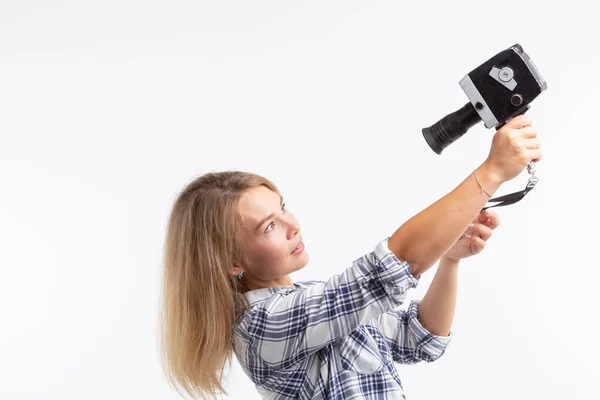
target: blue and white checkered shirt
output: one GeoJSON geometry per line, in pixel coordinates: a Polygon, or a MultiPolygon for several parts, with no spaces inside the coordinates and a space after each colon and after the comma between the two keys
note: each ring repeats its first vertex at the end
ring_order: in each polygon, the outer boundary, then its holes
{"type": "Polygon", "coordinates": [[[405,399],[403,387],[393,363],[411,364],[423,361],[432,362],[443,354],[452,336],[436,336],[424,328],[418,318],[419,300],[411,301],[407,310],[396,309],[405,301],[407,290],[416,287],[420,279],[412,276],[408,263],[400,261],[387,247],[388,237],[377,244],[374,251],[355,260],[349,268],[325,281],[307,281],[295,283],[294,287],[282,286],[259,289],[245,292],[250,304],[234,327],[232,340],[235,356],[264,399],[405,399]]]}

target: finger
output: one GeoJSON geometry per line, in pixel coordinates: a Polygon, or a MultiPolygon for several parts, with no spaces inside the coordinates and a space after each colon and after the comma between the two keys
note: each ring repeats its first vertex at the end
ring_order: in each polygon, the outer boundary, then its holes
{"type": "Polygon", "coordinates": [[[475,253],[479,253],[480,252],[485,248],[485,244],[486,244],[484,240],[477,236],[473,236],[471,239],[472,244],[475,249],[475,253]]]}
{"type": "Polygon", "coordinates": [[[492,236],[492,229],[489,227],[485,225],[481,224],[477,224],[471,229],[473,229],[473,233],[472,235],[473,237],[477,236],[486,241],[492,236]]]}
{"type": "Polygon", "coordinates": [[[500,224],[500,219],[498,214],[490,209],[486,209],[486,212],[489,217],[484,223],[485,223],[485,225],[492,229],[496,229],[500,224]]]}
{"type": "Polygon", "coordinates": [[[489,227],[493,229],[497,228],[499,226],[500,222],[500,221],[499,217],[497,213],[490,209],[486,209],[486,210],[480,212],[476,218],[474,219],[478,220],[473,222],[478,222],[484,224],[489,227]]]}
{"type": "Polygon", "coordinates": [[[537,128],[531,125],[529,125],[519,130],[519,132],[523,138],[536,138],[537,136],[537,128]]]}
{"type": "Polygon", "coordinates": [[[531,149],[537,149],[541,148],[541,141],[537,138],[533,138],[529,139],[525,139],[524,143],[525,143],[526,148],[531,149]]]}
{"type": "Polygon", "coordinates": [[[532,123],[530,119],[524,115],[520,115],[511,119],[506,125],[511,128],[516,129],[520,129],[531,125],[532,123]]]}
{"type": "Polygon", "coordinates": [[[475,219],[477,220],[472,222],[480,223],[484,223],[488,221],[490,217],[490,214],[487,212],[491,212],[491,210],[486,210],[484,211],[480,211],[478,215],[475,219]]]}
{"type": "Polygon", "coordinates": [[[542,158],[542,153],[540,149],[533,149],[529,151],[529,157],[533,162],[537,162],[541,160],[542,158]]]}

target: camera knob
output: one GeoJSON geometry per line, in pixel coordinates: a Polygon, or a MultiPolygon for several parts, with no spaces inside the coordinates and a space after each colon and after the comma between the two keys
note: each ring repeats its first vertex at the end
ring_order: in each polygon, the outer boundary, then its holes
{"type": "Polygon", "coordinates": [[[511,104],[514,106],[520,106],[523,102],[523,97],[519,94],[513,94],[511,98],[511,104]]]}
{"type": "Polygon", "coordinates": [[[514,73],[512,69],[508,67],[504,67],[500,70],[499,75],[499,79],[504,82],[508,82],[512,80],[514,75],[514,73]]]}

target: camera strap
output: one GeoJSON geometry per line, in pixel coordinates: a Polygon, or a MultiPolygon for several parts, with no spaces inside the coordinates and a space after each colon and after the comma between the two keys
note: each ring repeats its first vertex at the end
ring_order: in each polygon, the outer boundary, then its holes
{"type": "Polygon", "coordinates": [[[539,179],[535,175],[535,166],[533,161],[528,164],[527,169],[531,175],[529,179],[526,187],[524,190],[505,195],[488,200],[488,202],[498,202],[498,204],[493,205],[484,207],[482,211],[490,208],[509,205],[517,202],[524,198],[524,196],[528,193],[534,188],[537,183],[539,179]]]}
{"type": "MultiPolygon", "coordinates": [[[[490,199],[488,202],[500,202],[494,205],[484,207],[482,211],[486,209],[496,207],[509,205],[517,202],[524,198],[524,196],[528,193],[534,188],[537,183],[539,179],[535,175],[535,165],[532,160],[527,166],[528,173],[532,174],[531,175],[525,189],[521,191],[490,199]]],[[[519,115],[523,115],[530,109],[530,105],[528,103],[511,118],[513,118],[519,115]]],[[[509,121],[505,121],[497,126],[496,127],[496,131],[503,127],[509,121]]]]}

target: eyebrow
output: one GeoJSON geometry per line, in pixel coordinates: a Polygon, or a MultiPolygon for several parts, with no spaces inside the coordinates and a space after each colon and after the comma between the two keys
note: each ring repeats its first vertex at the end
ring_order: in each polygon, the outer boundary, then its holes
{"type": "MultiPolygon", "coordinates": [[[[274,217],[276,213],[272,213],[260,221],[258,225],[255,230],[255,232],[268,220],[274,217]]],[[[284,205],[283,204],[283,197],[282,195],[278,195],[280,196],[280,206],[284,205]]]]}

